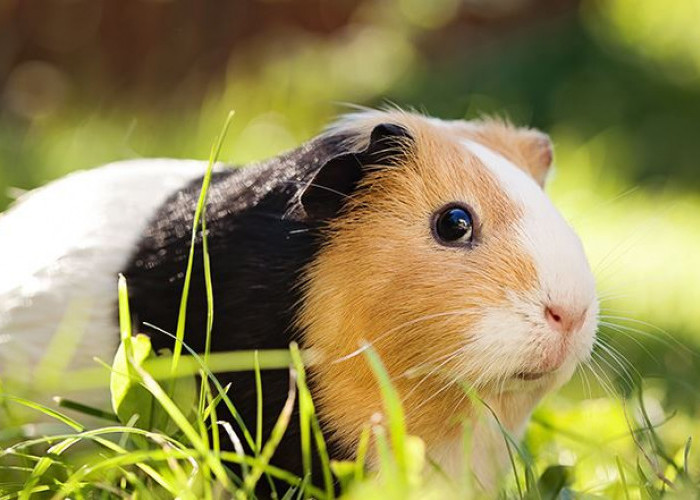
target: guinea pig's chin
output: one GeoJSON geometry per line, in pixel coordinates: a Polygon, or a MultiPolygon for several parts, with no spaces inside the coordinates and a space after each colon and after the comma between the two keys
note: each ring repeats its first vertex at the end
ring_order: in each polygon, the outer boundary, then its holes
{"type": "Polygon", "coordinates": [[[536,355],[526,363],[527,368],[516,372],[512,378],[527,382],[538,382],[554,387],[560,386],[569,380],[580,363],[584,363],[590,358],[595,338],[595,326],[585,325],[582,329],[574,334],[573,338],[568,339],[554,338],[546,339],[542,348],[536,351],[536,355]]]}
{"type": "Polygon", "coordinates": [[[562,386],[571,378],[579,364],[587,362],[590,358],[595,338],[595,323],[583,327],[571,342],[559,344],[558,348],[553,349],[551,357],[541,360],[538,366],[539,371],[516,373],[513,378],[526,384],[517,384],[521,387],[533,386],[532,388],[546,386],[549,390],[562,386]]]}
{"type": "Polygon", "coordinates": [[[494,392],[501,394],[505,394],[513,392],[532,391],[543,391],[547,392],[563,385],[569,380],[574,373],[579,362],[572,358],[568,358],[563,364],[556,369],[548,372],[519,372],[497,386],[493,387],[494,392]]]}

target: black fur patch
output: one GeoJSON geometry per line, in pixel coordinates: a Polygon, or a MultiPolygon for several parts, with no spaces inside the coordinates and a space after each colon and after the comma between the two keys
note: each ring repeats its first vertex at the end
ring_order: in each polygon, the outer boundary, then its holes
{"type": "MultiPolygon", "coordinates": [[[[214,320],[211,351],[225,351],[251,349],[283,349],[300,336],[291,327],[294,305],[300,298],[298,287],[301,270],[312,260],[320,245],[319,222],[311,222],[289,210],[298,200],[301,191],[318,169],[337,153],[342,137],[316,139],[288,154],[259,165],[217,172],[212,176],[207,207],[208,240],[214,295],[214,320]]],[[[173,339],[143,325],[150,323],[171,333],[175,332],[189,249],[194,213],[202,182],[201,177],[171,196],[157,211],[124,272],[129,286],[131,310],[139,331],[150,335],[155,349],[173,348],[173,339]]],[[[185,342],[198,352],[204,351],[207,304],[200,237],[197,242],[188,305],[185,342]]],[[[253,373],[227,373],[217,375],[223,385],[232,383],[230,396],[250,430],[254,433],[256,418],[256,391],[253,373]]],[[[286,399],[289,375],[287,370],[267,370],[262,372],[264,403],[264,423],[263,438],[267,438],[286,399]]],[[[298,419],[296,412],[272,461],[277,466],[301,475],[301,462],[298,419]]],[[[217,410],[219,419],[229,421],[239,433],[232,416],[223,404],[217,410]]]]}
{"type": "MultiPolygon", "coordinates": [[[[320,228],[324,221],[308,215],[301,206],[302,194],[321,169],[335,158],[354,154],[343,149],[343,136],[322,136],[287,154],[255,166],[216,172],[212,178],[207,209],[208,240],[214,296],[214,319],[211,351],[287,348],[291,340],[300,340],[299,333],[292,328],[295,304],[300,300],[299,284],[304,267],[313,259],[322,243],[320,228]]],[[[143,325],[149,323],[169,332],[175,332],[189,249],[194,212],[201,185],[201,177],[173,195],[163,204],[152,219],[135,253],[124,271],[129,286],[131,307],[138,331],[149,334],[155,349],[173,348],[173,339],[143,325]]],[[[207,304],[200,237],[197,242],[188,305],[185,342],[198,352],[204,351],[207,304]]],[[[250,430],[254,433],[256,410],[256,392],[253,372],[218,374],[221,384],[232,383],[230,396],[250,430]]],[[[263,371],[264,421],[263,438],[267,438],[286,399],[288,387],[288,370],[263,371]]],[[[275,465],[298,474],[302,474],[298,417],[295,412],[284,438],[271,462],[275,465]]],[[[231,423],[238,432],[234,419],[223,404],[218,406],[218,417],[231,423]]],[[[370,140],[370,147],[363,153],[375,162],[379,152],[371,149],[376,146],[370,140]]],[[[313,481],[318,484],[321,480],[317,461],[313,481]]],[[[331,441],[329,451],[337,458],[338,451],[331,441]]],[[[382,129],[375,134],[385,140],[382,129]]]]}

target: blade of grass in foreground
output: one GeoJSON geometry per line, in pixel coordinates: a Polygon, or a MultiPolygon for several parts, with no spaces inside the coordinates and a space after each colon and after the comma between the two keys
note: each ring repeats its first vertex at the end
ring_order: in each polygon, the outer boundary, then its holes
{"type": "MultiPolygon", "coordinates": [[[[303,480],[297,476],[285,470],[281,469],[269,464],[264,467],[264,472],[272,477],[279,479],[287,483],[292,486],[300,488],[300,492],[305,491],[314,498],[324,499],[324,492],[310,484],[306,479],[303,480]]],[[[221,458],[224,461],[238,464],[247,463],[250,467],[260,463],[257,457],[242,456],[237,453],[222,451],[221,458]]]]}
{"type": "Polygon", "coordinates": [[[200,421],[205,422],[210,418],[210,425],[212,437],[212,448],[215,454],[218,455],[220,451],[220,439],[217,421],[216,406],[221,399],[220,396],[214,397],[206,377],[202,377],[205,382],[202,384],[202,388],[205,392],[207,405],[201,412],[197,414],[200,421]]]}
{"type": "MultiPolygon", "coordinates": [[[[174,449],[184,453],[186,449],[173,439],[163,435],[136,428],[120,426],[111,426],[80,432],[76,434],[56,434],[18,443],[5,450],[4,454],[29,457],[18,450],[59,441],[56,445],[50,447],[48,453],[43,456],[34,458],[37,462],[32,475],[25,484],[23,490],[33,490],[32,483],[45,472],[49,465],[57,463],[56,459],[65,451],[77,443],[90,440],[112,451],[121,455],[130,453],[123,447],[109,439],[105,439],[100,436],[111,434],[121,433],[125,436],[138,436],[150,439],[157,443],[168,442],[174,449]]],[[[159,484],[175,495],[178,493],[177,489],[171,488],[165,478],[151,467],[143,462],[134,464],[159,484]]],[[[160,450],[151,450],[151,452],[157,454],[160,450]]],[[[77,483],[74,487],[79,487],[77,483]]]]}
{"type": "MultiPolygon", "coordinates": [[[[134,465],[139,467],[143,470],[142,466],[146,462],[167,461],[173,459],[180,459],[187,458],[189,454],[174,450],[138,450],[103,459],[95,463],[87,465],[78,469],[63,485],[61,489],[53,498],[60,499],[65,498],[77,491],[81,486],[82,481],[87,478],[102,471],[107,471],[116,467],[122,467],[130,465],[134,465]]],[[[159,484],[172,494],[179,496],[184,494],[186,498],[194,498],[191,492],[185,491],[177,488],[151,467],[146,466],[149,470],[149,475],[159,484]]]]}
{"type": "MultiPolygon", "coordinates": [[[[16,451],[38,445],[48,444],[59,440],[72,439],[77,438],[94,440],[99,443],[104,444],[97,437],[112,434],[119,434],[138,435],[156,442],[166,441],[176,448],[185,449],[178,441],[165,435],[133,427],[121,426],[109,426],[101,428],[69,434],[56,434],[19,442],[4,450],[2,454],[13,454],[22,455],[16,451]]],[[[111,441],[105,439],[104,442],[110,443],[111,441]]],[[[115,442],[113,446],[119,446],[115,442]]],[[[36,457],[37,461],[41,457],[36,457]]]]}
{"type": "Polygon", "coordinates": [[[256,350],[254,354],[254,359],[255,379],[257,400],[256,401],[257,406],[256,409],[256,437],[255,435],[256,452],[259,453],[262,448],[262,438],[263,416],[263,395],[259,351],[256,350]]]}
{"type": "Polygon", "coordinates": [[[293,342],[290,345],[290,351],[297,374],[297,385],[299,393],[299,411],[304,477],[312,479],[310,440],[310,430],[313,430],[314,439],[320,460],[325,489],[327,498],[334,498],[334,492],[332,474],[330,462],[324,437],[319,425],[313,401],[306,382],[306,374],[302,357],[297,344],[293,342]]]}
{"type": "Polygon", "coordinates": [[[116,414],[75,401],[58,396],[53,398],[54,402],[59,406],[65,408],[87,415],[103,419],[112,422],[120,422],[116,414]]]}
{"type": "MultiPolygon", "coordinates": [[[[177,369],[172,371],[172,357],[161,356],[145,361],[144,366],[153,376],[160,380],[198,374],[204,362],[202,358],[194,355],[188,351],[190,356],[181,356],[177,369]]],[[[75,391],[109,386],[109,378],[105,371],[112,369],[106,363],[98,361],[101,367],[89,368],[68,372],[60,380],[56,380],[48,389],[67,387],[75,391]]],[[[209,373],[226,372],[255,371],[255,351],[231,351],[211,353],[207,365],[209,373]]],[[[259,351],[259,362],[261,370],[284,369],[288,367],[292,361],[289,350],[285,349],[259,351]]],[[[302,353],[302,357],[311,361],[312,357],[302,353]]]]}
{"type": "Polygon", "coordinates": [[[626,500],[630,500],[629,491],[628,489],[626,477],[622,463],[620,459],[619,455],[615,455],[615,460],[619,476],[622,489],[626,500]]]}
{"type": "Polygon", "coordinates": [[[161,406],[184,434],[225,488],[230,489],[231,484],[227,474],[221,463],[215,458],[200,436],[180,410],[150,374],[138,366],[134,366],[143,380],[144,385],[151,393],[161,406]]]}
{"type": "MultiPolygon", "coordinates": [[[[202,249],[203,267],[207,304],[207,315],[206,326],[205,347],[203,356],[205,365],[208,361],[211,348],[211,338],[213,329],[214,313],[214,301],[213,286],[211,272],[211,264],[209,254],[206,218],[206,208],[201,212],[202,238],[202,249]]],[[[200,385],[198,412],[200,416],[204,410],[205,402],[205,387],[207,384],[207,378],[202,375],[200,385]]],[[[210,165],[213,165],[218,155],[225,132],[228,124],[226,124],[220,140],[216,147],[216,151],[212,150],[212,158],[210,158],[210,165]]],[[[218,432],[216,425],[213,425],[213,432],[218,432]]],[[[210,173],[208,168],[208,175],[210,173]]]]}
{"type": "MultiPolygon", "coordinates": [[[[214,385],[225,404],[240,427],[247,442],[251,449],[255,449],[255,444],[252,436],[248,430],[246,425],[232,401],[229,397],[227,391],[223,388],[218,380],[213,374],[209,367],[205,365],[201,357],[190,347],[184,342],[183,346],[191,356],[199,364],[199,368],[214,385]]],[[[170,337],[177,341],[173,335],[166,331],[152,325],[149,325],[165,335],[170,337]]]]}
{"type": "Polygon", "coordinates": [[[371,346],[367,345],[364,349],[365,355],[378,382],[382,397],[384,408],[387,415],[393,454],[403,481],[407,479],[406,446],[406,436],[407,434],[404,413],[400,398],[394,387],[386,370],[378,355],[371,346]]]}
{"type": "Polygon", "coordinates": [[[355,465],[354,480],[358,482],[364,480],[366,456],[369,449],[371,429],[369,426],[365,426],[361,434],[358,444],[356,454],[355,465]]]}
{"type": "Polygon", "coordinates": [[[293,410],[296,397],[296,374],[294,370],[290,369],[290,380],[287,398],[282,410],[272,430],[269,438],[262,450],[251,472],[244,480],[244,492],[239,492],[241,498],[245,498],[252,494],[258,481],[262,475],[266,466],[268,465],[288,426],[293,410]]]}
{"type": "MultiPolygon", "coordinates": [[[[525,485],[528,490],[528,485],[535,484],[532,462],[520,448],[517,441],[510,434],[502,424],[498,416],[488,403],[484,400],[469,386],[465,384],[460,385],[465,394],[476,407],[483,407],[494,420],[503,438],[514,479],[517,489],[518,497],[522,500],[525,498],[525,494],[518,471],[513,450],[514,449],[524,464],[525,474],[525,485]]],[[[539,495],[538,490],[535,489],[539,495]]]]}
{"type": "MultiPolygon", "coordinates": [[[[118,310],[120,330],[120,339],[124,346],[125,353],[127,358],[133,358],[132,333],[132,323],[129,306],[128,291],[125,276],[120,273],[118,277],[118,310]]],[[[128,376],[133,376],[132,372],[129,368],[128,376]]]]}
{"type": "Polygon", "coordinates": [[[79,432],[84,430],[84,427],[76,421],[65,415],[41,404],[19,397],[6,394],[0,394],[0,400],[11,401],[35,410],[61,422],[79,432]]]}
{"type": "Polygon", "coordinates": [[[207,168],[203,181],[199,197],[194,216],[189,253],[181,298],[176,331],[176,337],[178,341],[174,346],[172,362],[172,370],[176,370],[180,358],[184,336],[186,317],[187,305],[191,280],[197,236],[203,212],[205,208],[208,191],[213,171],[214,164],[218,158],[224,139],[234,115],[234,111],[230,111],[227,117],[223,128],[212,149],[207,168]]]}

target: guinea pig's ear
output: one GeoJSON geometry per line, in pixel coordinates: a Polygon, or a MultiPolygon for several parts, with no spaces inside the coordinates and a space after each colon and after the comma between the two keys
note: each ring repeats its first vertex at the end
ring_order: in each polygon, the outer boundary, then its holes
{"type": "Polygon", "coordinates": [[[542,188],[545,184],[553,161],[553,147],[548,135],[535,129],[525,128],[517,128],[504,121],[496,120],[487,120],[480,122],[476,122],[476,126],[468,125],[469,134],[479,142],[503,155],[531,176],[542,188]]]}
{"type": "Polygon", "coordinates": [[[336,215],[340,210],[345,199],[356,189],[364,175],[373,168],[397,165],[405,155],[407,142],[411,140],[409,132],[402,126],[390,123],[383,123],[373,127],[366,149],[358,152],[342,151],[325,162],[309,184],[305,188],[300,198],[301,204],[308,218],[319,220],[327,219],[336,215]]]}
{"type": "Polygon", "coordinates": [[[520,132],[519,146],[521,153],[525,160],[526,166],[532,176],[541,187],[545,185],[553,161],[553,147],[550,139],[548,135],[537,130],[527,129],[520,132]]]}

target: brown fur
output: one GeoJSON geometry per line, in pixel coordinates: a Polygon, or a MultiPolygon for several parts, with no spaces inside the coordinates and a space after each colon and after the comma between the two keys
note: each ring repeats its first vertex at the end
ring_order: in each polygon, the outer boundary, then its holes
{"type": "Polygon", "coordinates": [[[551,142],[548,136],[536,130],[525,128],[516,128],[506,121],[497,119],[487,119],[482,121],[470,123],[458,122],[451,122],[453,129],[457,130],[466,137],[475,140],[500,153],[512,162],[530,174],[540,186],[544,186],[548,174],[553,160],[553,150],[551,142]]]}
{"type": "Polygon", "coordinates": [[[469,342],[468,333],[484,307],[497,307],[506,300],[506,293],[531,290],[538,280],[533,262],[516,244],[512,225],[521,216],[520,209],[507,198],[487,169],[459,142],[465,137],[473,137],[536,173],[544,162],[536,155],[537,147],[526,142],[531,132],[524,132],[496,122],[462,126],[459,121],[448,125],[403,112],[367,114],[338,126],[357,132],[357,138],[366,138],[373,127],[380,122],[398,123],[409,130],[414,139],[406,165],[374,171],[365,178],[363,188],[349,202],[348,213],[331,224],[329,241],[306,274],[305,298],[297,321],[305,332],[305,345],[321,358],[311,371],[322,419],[349,451],[373,415],[382,411],[382,401],[374,378],[363,355],[348,356],[367,341],[377,350],[403,400],[409,431],[423,438],[430,449],[459,431],[460,418],[470,414],[468,399],[451,377],[460,368],[458,358],[435,370],[444,358],[469,342]],[[430,223],[433,213],[446,203],[467,200],[477,217],[477,244],[472,250],[441,247],[431,236],[430,223]]]}

